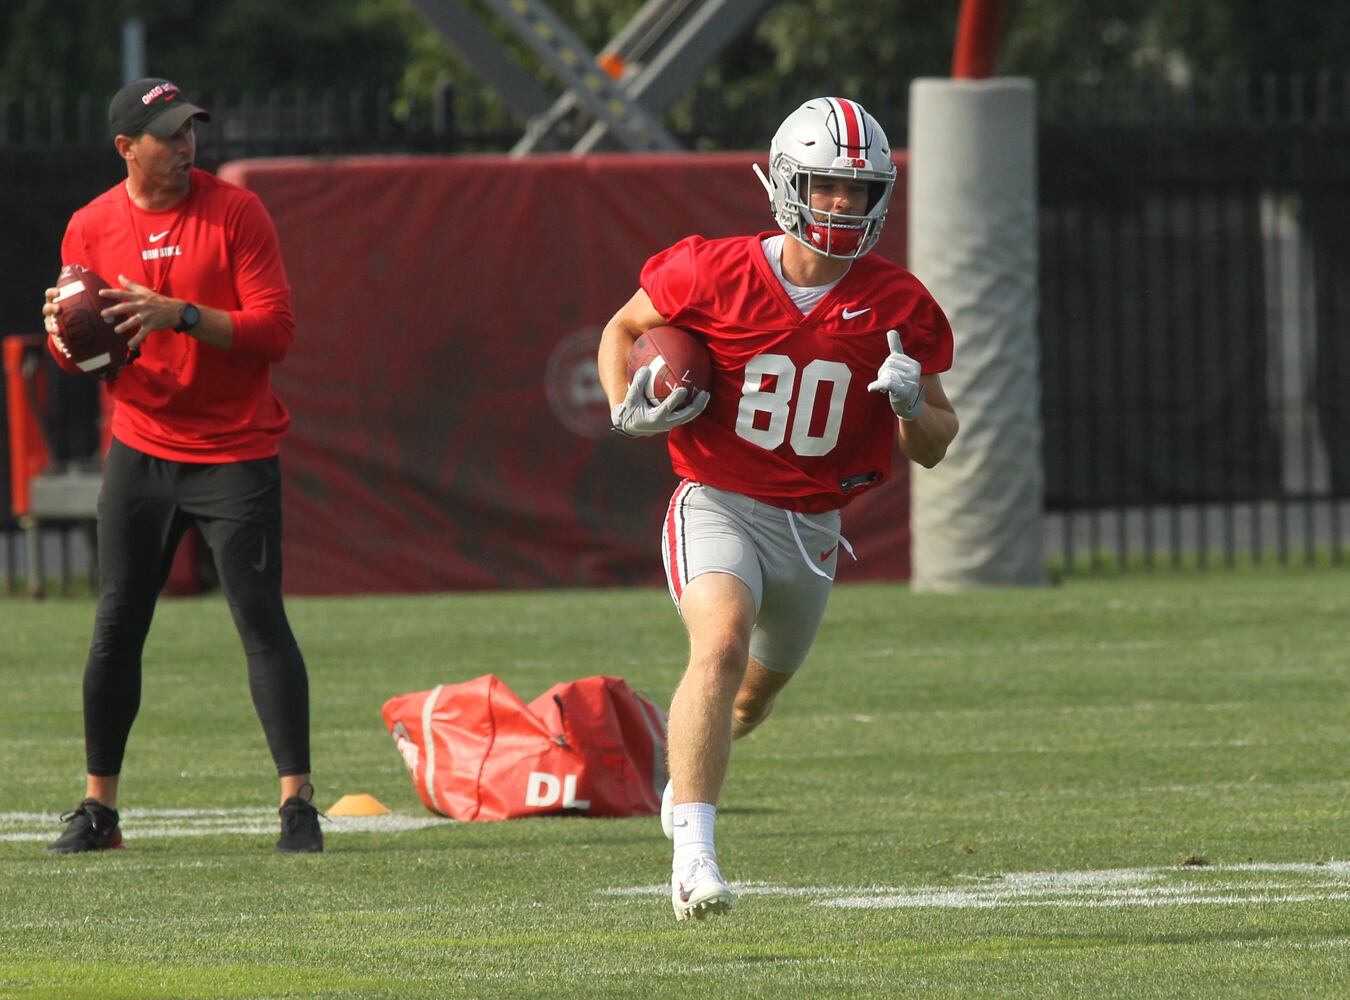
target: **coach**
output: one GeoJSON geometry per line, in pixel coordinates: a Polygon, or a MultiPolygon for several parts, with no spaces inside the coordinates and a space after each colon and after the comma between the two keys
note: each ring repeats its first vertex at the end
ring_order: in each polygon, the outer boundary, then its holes
{"type": "MultiPolygon", "coordinates": [[[[139,707],[143,645],[177,545],[189,526],[197,525],[211,552],[247,658],[249,686],[281,781],[279,852],[315,852],[324,849],[310,779],[308,680],[304,661],[283,606],[279,442],[291,419],[271,388],[270,366],[284,359],[295,332],[289,288],[272,220],[256,196],[196,168],[194,122],[211,118],[167,79],[134,80],[115,95],[109,109],[109,127],[128,177],[72,215],[62,245],[62,264],[82,264],[111,283],[105,314],[129,340],[131,363],[111,376],[112,434],[98,506],[99,598],[83,688],[87,776],[86,798],[64,819],[69,825],[47,851],[69,853],[120,847],[118,785],[128,736],[139,707]]],[[[51,354],[70,369],[56,320],[60,307],[53,287],[43,308],[51,354]]]]}

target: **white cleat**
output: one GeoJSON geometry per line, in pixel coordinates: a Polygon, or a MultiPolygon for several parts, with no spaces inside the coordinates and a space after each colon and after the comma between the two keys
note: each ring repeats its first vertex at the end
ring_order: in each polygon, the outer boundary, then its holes
{"type": "Polygon", "coordinates": [[[710,914],[725,914],[731,909],[735,898],[733,892],[722,876],[715,860],[707,855],[699,855],[681,871],[672,874],[672,903],[676,919],[680,921],[692,918],[701,920],[710,914]]]}
{"type": "Polygon", "coordinates": [[[674,837],[674,817],[673,784],[668,779],[663,792],[660,813],[661,825],[666,838],[673,841],[674,837]]]}

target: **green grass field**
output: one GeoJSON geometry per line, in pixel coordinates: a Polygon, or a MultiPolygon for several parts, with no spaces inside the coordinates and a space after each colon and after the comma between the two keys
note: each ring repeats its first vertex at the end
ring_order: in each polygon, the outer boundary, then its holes
{"type": "Polygon", "coordinates": [[[615,673],[665,706],[683,665],[684,636],[666,595],[657,590],[292,600],[289,611],[310,665],[318,804],[363,791],[388,804],[407,829],[372,831],[335,818],[326,824],[326,855],[275,856],[275,778],[248,696],[240,645],[219,598],[163,602],[147,650],[143,703],[121,784],[126,851],[52,858],[40,851],[82,792],[81,676],[93,606],[89,600],[0,601],[0,997],[1116,997],[1342,997],[1350,995],[1350,573],[1323,569],[1145,575],[1073,582],[1052,589],[927,596],[888,586],[840,586],[811,660],[764,727],[737,746],[717,828],[722,869],[741,891],[737,909],[724,919],[677,925],[666,892],[670,854],[655,817],[621,820],[554,819],[475,824],[429,823],[378,713],[388,696],[496,672],[528,701],[556,681],[615,673]]]}

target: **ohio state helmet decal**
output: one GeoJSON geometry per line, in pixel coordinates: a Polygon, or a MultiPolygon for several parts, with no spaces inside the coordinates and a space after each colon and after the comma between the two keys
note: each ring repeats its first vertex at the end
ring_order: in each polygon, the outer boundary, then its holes
{"type": "Polygon", "coordinates": [[[831,109],[830,125],[839,151],[835,161],[841,166],[864,169],[870,166],[865,154],[870,145],[866,120],[866,112],[855,102],[845,99],[825,98],[831,109]]]}

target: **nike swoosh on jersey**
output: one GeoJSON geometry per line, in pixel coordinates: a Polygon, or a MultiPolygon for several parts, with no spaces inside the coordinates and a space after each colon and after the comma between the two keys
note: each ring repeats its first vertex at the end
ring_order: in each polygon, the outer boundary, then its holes
{"type": "Polygon", "coordinates": [[[844,307],[842,311],[842,318],[845,320],[850,320],[871,311],[871,307],[868,307],[854,311],[849,309],[848,307],[844,307]]]}
{"type": "Polygon", "coordinates": [[[837,543],[836,545],[822,552],[819,557],[820,561],[823,562],[827,561],[831,557],[838,547],[837,543]]]}
{"type": "Polygon", "coordinates": [[[148,241],[151,243],[155,243],[166,237],[170,231],[169,229],[158,234],[152,234],[148,236],[148,241]]]}

